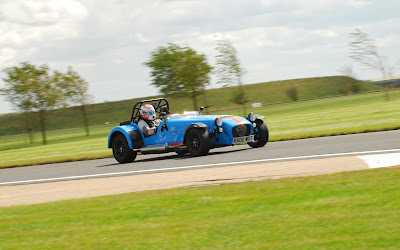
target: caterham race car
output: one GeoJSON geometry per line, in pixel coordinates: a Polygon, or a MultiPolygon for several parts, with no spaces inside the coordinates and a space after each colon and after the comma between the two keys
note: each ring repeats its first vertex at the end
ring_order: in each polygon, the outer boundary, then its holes
{"type": "Polygon", "coordinates": [[[132,110],[131,120],[121,123],[110,132],[108,140],[108,147],[112,148],[113,154],[116,160],[121,163],[129,163],[134,161],[139,151],[142,154],[154,154],[170,152],[174,152],[180,155],[189,154],[192,156],[198,156],[207,155],[210,149],[238,144],[247,144],[253,148],[262,147],[268,142],[269,132],[267,127],[263,120],[264,116],[252,113],[245,118],[229,115],[201,115],[202,108],[198,111],[185,111],[183,114],[171,113],[169,109],[169,103],[164,97],[159,99],[145,100],[136,103],[132,110]],[[142,118],[140,114],[141,107],[146,104],[150,104],[154,106],[155,114],[160,121],[153,135],[148,135],[141,130],[138,125],[142,118]]]}

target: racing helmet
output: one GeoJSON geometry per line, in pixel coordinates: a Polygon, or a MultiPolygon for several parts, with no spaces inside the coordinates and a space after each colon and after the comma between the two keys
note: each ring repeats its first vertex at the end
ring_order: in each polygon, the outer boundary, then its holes
{"type": "Polygon", "coordinates": [[[149,104],[144,104],[140,109],[140,114],[142,119],[153,120],[155,120],[156,119],[156,115],[155,110],[153,106],[149,104]]]}

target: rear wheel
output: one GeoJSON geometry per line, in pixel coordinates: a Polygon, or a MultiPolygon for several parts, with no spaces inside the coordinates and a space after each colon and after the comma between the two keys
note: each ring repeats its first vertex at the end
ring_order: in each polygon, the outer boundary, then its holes
{"type": "Polygon", "coordinates": [[[268,142],[269,138],[269,133],[267,125],[261,120],[256,120],[255,123],[256,123],[256,127],[254,130],[254,137],[255,141],[253,142],[248,142],[248,145],[254,148],[262,147],[268,142]]]}
{"type": "Polygon", "coordinates": [[[204,129],[192,129],[187,132],[186,140],[186,144],[188,152],[193,156],[198,156],[207,155],[209,151],[211,143],[211,140],[208,132],[204,129]]]}
{"type": "Polygon", "coordinates": [[[128,142],[127,141],[124,135],[120,134],[114,138],[112,145],[113,153],[114,157],[118,162],[123,163],[130,163],[134,161],[138,153],[129,148],[128,142]]]}

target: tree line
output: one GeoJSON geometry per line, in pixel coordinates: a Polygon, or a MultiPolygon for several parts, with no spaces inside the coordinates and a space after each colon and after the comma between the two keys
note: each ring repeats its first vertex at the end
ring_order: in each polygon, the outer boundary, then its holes
{"type": "MultiPolygon", "coordinates": [[[[91,100],[91,96],[88,92],[89,83],[70,67],[65,73],[52,69],[46,64],[38,66],[28,62],[24,62],[19,65],[4,69],[6,76],[3,80],[5,84],[5,88],[0,88],[0,93],[20,112],[24,114],[26,130],[31,144],[34,140],[34,132],[32,118],[36,114],[39,118],[43,144],[47,144],[46,133],[46,120],[49,110],[75,105],[79,106],[82,113],[83,121],[87,136],[90,136],[87,114],[87,106],[91,100]]],[[[143,64],[151,68],[152,85],[156,86],[165,95],[189,96],[193,102],[193,109],[198,110],[198,97],[202,95],[203,102],[207,102],[204,91],[210,83],[210,75],[215,72],[218,77],[218,82],[227,86],[237,83],[239,90],[238,94],[234,96],[234,102],[242,105],[245,113],[245,96],[241,79],[245,71],[240,65],[236,50],[227,39],[218,41],[216,49],[219,53],[216,58],[216,67],[210,66],[205,55],[198,52],[188,46],[184,47],[171,43],[166,46],[161,46],[152,52],[150,59],[143,64]]]]}
{"type": "Polygon", "coordinates": [[[16,109],[24,114],[26,130],[31,144],[34,140],[34,132],[32,120],[32,115],[39,115],[40,127],[42,136],[43,144],[47,144],[46,133],[46,120],[49,110],[53,109],[66,107],[69,105],[79,105],[82,115],[87,137],[89,134],[89,127],[86,109],[91,97],[88,93],[88,83],[75,71],[70,66],[65,74],[56,70],[52,71],[49,66],[45,64],[37,66],[28,62],[24,62],[17,66],[9,67],[4,70],[6,77],[2,79],[5,83],[5,87],[0,89],[0,93],[6,97],[6,100],[10,102],[16,109]]]}

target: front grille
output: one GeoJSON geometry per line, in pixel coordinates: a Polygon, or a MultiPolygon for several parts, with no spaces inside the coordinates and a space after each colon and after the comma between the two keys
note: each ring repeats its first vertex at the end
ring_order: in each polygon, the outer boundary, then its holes
{"type": "Polygon", "coordinates": [[[233,127],[232,130],[233,137],[239,137],[246,136],[250,135],[250,125],[238,125],[240,126],[233,127]]]}

